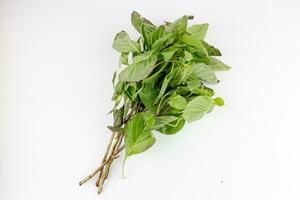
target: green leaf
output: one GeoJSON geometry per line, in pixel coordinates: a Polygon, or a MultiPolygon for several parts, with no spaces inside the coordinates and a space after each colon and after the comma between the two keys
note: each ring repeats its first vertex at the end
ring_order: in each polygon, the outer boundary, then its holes
{"type": "Polygon", "coordinates": [[[218,106],[224,106],[224,100],[220,97],[216,97],[214,100],[214,104],[218,106]]]}
{"type": "Polygon", "coordinates": [[[159,94],[156,99],[155,102],[156,104],[164,94],[173,76],[173,65],[171,68],[171,71],[166,75],[161,87],[159,94]]]}
{"type": "Polygon", "coordinates": [[[121,53],[119,60],[119,63],[120,67],[122,63],[123,64],[128,65],[129,64],[128,61],[128,53],[121,53]]]}
{"type": "Polygon", "coordinates": [[[149,129],[153,127],[147,127],[147,120],[150,121],[149,117],[152,118],[147,114],[143,113],[139,113],[135,115],[126,123],[126,124],[124,128],[125,146],[126,152],[126,157],[144,152],[145,151],[151,147],[155,142],[155,138],[152,133],[149,129]]]}
{"type": "Polygon", "coordinates": [[[168,124],[178,119],[177,118],[177,117],[169,115],[164,115],[166,116],[160,116],[155,118],[155,123],[153,127],[151,128],[155,130],[158,129],[159,129],[168,124]]]}
{"type": "Polygon", "coordinates": [[[188,21],[189,19],[193,19],[193,16],[184,15],[184,16],[178,19],[171,23],[168,23],[164,26],[166,26],[166,30],[169,32],[176,32],[176,34],[180,35],[185,33],[187,28],[188,21]]]}
{"type": "Polygon", "coordinates": [[[206,49],[208,53],[209,56],[220,56],[222,55],[219,49],[218,49],[204,41],[202,41],[202,43],[206,49]]]}
{"type": "Polygon", "coordinates": [[[184,127],[185,121],[183,118],[176,118],[178,119],[168,124],[157,130],[158,131],[162,133],[167,135],[176,134],[178,132],[184,127]]]}
{"type": "Polygon", "coordinates": [[[214,72],[210,67],[203,63],[197,63],[192,66],[193,70],[193,75],[202,80],[208,83],[210,83],[214,84],[218,83],[218,80],[214,72]]]}
{"type": "Polygon", "coordinates": [[[137,42],[130,39],[128,35],[125,31],[120,31],[122,32],[117,33],[114,39],[113,46],[114,49],[121,53],[129,53],[131,52],[136,53],[140,53],[141,51],[140,44],[137,42]]]}
{"type": "Polygon", "coordinates": [[[137,82],[142,80],[148,76],[156,66],[157,59],[157,55],[156,54],[152,54],[150,57],[144,60],[142,60],[139,62],[134,63],[125,68],[119,75],[119,80],[126,82],[137,82]]]}
{"type": "Polygon", "coordinates": [[[230,69],[230,67],[219,60],[215,58],[211,57],[209,59],[208,65],[211,69],[215,71],[219,71],[223,70],[226,71],[230,69]]]}
{"type": "Polygon", "coordinates": [[[153,89],[149,86],[147,84],[139,94],[141,101],[145,106],[147,109],[154,113],[155,113],[157,108],[156,107],[154,104],[154,101],[157,96],[159,92],[157,89],[153,89]]]}
{"type": "Polygon", "coordinates": [[[204,24],[200,24],[194,25],[188,28],[187,31],[190,34],[199,40],[204,40],[205,37],[208,29],[208,24],[206,23],[204,24]]]}
{"type": "Polygon", "coordinates": [[[176,48],[169,48],[171,49],[166,49],[168,50],[164,51],[161,53],[165,61],[169,61],[173,56],[178,49],[176,48]]]}
{"type": "Polygon", "coordinates": [[[190,52],[186,51],[184,51],[184,57],[186,61],[191,61],[193,58],[192,54],[190,52]]]}
{"type": "Polygon", "coordinates": [[[192,93],[197,95],[200,96],[209,96],[210,97],[214,95],[209,91],[205,89],[199,88],[194,88],[196,89],[192,90],[192,93]]]}
{"type": "Polygon", "coordinates": [[[189,102],[184,110],[182,115],[184,119],[188,122],[191,122],[199,119],[203,117],[210,109],[213,104],[213,102],[211,98],[206,96],[199,96],[193,99],[189,102]]]}
{"type": "Polygon", "coordinates": [[[170,98],[168,102],[169,105],[174,108],[179,109],[184,109],[186,107],[187,103],[186,99],[180,95],[176,95],[176,96],[170,98]]]}
{"type": "Polygon", "coordinates": [[[200,79],[196,78],[198,77],[191,76],[189,80],[187,81],[187,85],[190,91],[192,92],[199,88],[201,84],[200,79]]]}
{"type": "Polygon", "coordinates": [[[113,75],[112,81],[113,85],[115,84],[115,80],[117,75],[117,71],[115,71],[113,75]]]}
{"type": "Polygon", "coordinates": [[[168,34],[167,33],[165,30],[165,27],[163,26],[159,26],[157,29],[150,33],[148,39],[149,47],[152,48],[152,45],[158,40],[168,34]]]}
{"type": "Polygon", "coordinates": [[[156,30],[156,26],[151,22],[147,19],[141,16],[138,12],[134,11],[133,11],[131,15],[131,22],[135,29],[140,33],[142,33],[142,26],[143,24],[145,33],[149,34],[155,30],[156,30]]]}
{"type": "Polygon", "coordinates": [[[185,34],[185,35],[182,36],[181,41],[188,45],[192,46],[196,48],[198,52],[199,53],[205,56],[208,56],[208,53],[206,49],[200,40],[199,40],[195,37],[194,36],[185,34]]]}

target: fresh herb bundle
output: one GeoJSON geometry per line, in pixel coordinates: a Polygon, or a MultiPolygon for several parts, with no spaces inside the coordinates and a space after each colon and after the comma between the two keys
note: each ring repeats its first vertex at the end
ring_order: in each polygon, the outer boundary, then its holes
{"type": "Polygon", "coordinates": [[[141,34],[137,41],[131,39],[125,31],[118,32],[114,39],[113,48],[120,53],[119,65],[123,68],[120,73],[115,72],[113,76],[114,93],[112,99],[116,103],[111,112],[113,114],[114,122],[112,126],[108,126],[112,133],[106,152],[99,167],[90,175],[81,181],[80,185],[86,182],[96,175],[99,175],[96,184],[100,195],[105,180],[107,179],[113,160],[117,158],[122,150],[125,149],[126,153],[123,165],[123,170],[125,160],[130,156],[144,152],[154,144],[156,140],[153,134],[153,130],[168,135],[175,134],[183,128],[186,122],[190,122],[200,119],[206,114],[212,111],[215,105],[220,106],[224,105],[223,99],[219,97],[214,97],[214,90],[207,85],[219,83],[214,71],[224,70],[228,70],[230,67],[214,57],[221,56],[221,52],[216,48],[205,41],[205,36],[208,28],[208,24],[198,24],[188,27],[188,20],[193,19],[193,16],[184,16],[172,22],[166,22],[162,25],[156,26],[148,20],[144,18],[137,12],[131,13],[131,22],[134,28],[141,34]]]}

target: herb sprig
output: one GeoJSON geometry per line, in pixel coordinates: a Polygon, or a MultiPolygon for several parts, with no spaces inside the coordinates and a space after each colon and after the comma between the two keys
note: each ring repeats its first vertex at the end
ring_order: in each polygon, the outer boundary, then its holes
{"type": "Polygon", "coordinates": [[[113,48],[120,53],[119,65],[123,69],[119,73],[115,72],[113,76],[114,93],[112,99],[116,103],[111,112],[115,121],[112,126],[108,126],[112,133],[109,143],[101,164],[94,172],[80,182],[80,186],[98,174],[96,185],[100,195],[104,182],[108,176],[113,160],[119,157],[120,152],[125,149],[125,158],[123,164],[123,170],[125,161],[130,156],[144,152],[152,146],[156,141],[153,130],[168,135],[175,134],[181,130],[187,122],[191,122],[200,119],[206,114],[212,112],[215,106],[224,106],[223,98],[214,97],[214,90],[208,86],[219,83],[214,71],[231,69],[215,57],[221,56],[221,52],[216,48],[205,41],[205,37],[209,24],[197,24],[188,27],[188,21],[193,19],[193,16],[186,15],[172,22],[166,22],[158,27],[135,11],[131,15],[131,22],[135,29],[141,34],[137,40],[132,40],[125,31],[118,32],[114,39],[113,48]]]}

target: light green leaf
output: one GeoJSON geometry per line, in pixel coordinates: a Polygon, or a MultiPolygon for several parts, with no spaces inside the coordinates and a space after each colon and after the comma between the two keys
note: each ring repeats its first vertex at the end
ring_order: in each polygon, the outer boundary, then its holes
{"type": "Polygon", "coordinates": [[[201,83],[200,81],[201,80],[196,77],[192,76],[187,82],[187,85],[190,91],[192,92],[198,88],[199,88],[201,83]]]}
{"type": "Polygon", "coordinates": [[[137,42],[130,39],[128,35],[125,31],[120,31],[122,32],[117,33],[114,39],[113,46],[114,49],[121,53],[126,53],[135,52],[140,53],[141,51],[140,44],[137,42]]]}
{"type": "Polygon", "coordinates": [[[199,96],[193,99],[189,102],[184,110],[182,115],[184,119],[188,122],[191,122],[199,119],[203,117],[211,108],[213,104],[213,102],[211,98],[206,96],[199,96]]]}
{"type": "Polygon", "coordinates": [[[133,11],[131,15],[131,22],[135,29],[140,33],[142,33],[142,26],[143,24],[145,33],[149,34],[155,30],[156,30],[156,26],[151,22],[147,19],[141,16],[138,12],[134,11],[133,11]]]}
{"type": "Polygon", "coordinates": [[[187,103],[186,99],[180,95],[176,95],[176,96],[170,98],[168,102],[169,105],[174,108],[179,109],[184,109],[186,107],[187,103]]]}
{"type": "Polygon", "coordinates": [[[208,65],[212,70],[217,71],[225,70],[226,71],[230,69],[230,66],[229,66],[225,64],[219,60],[215,58],[211,57],[209,59],[208,65]]]}
{"type": "Polygon", "coordinates": [[[126,124],[124,128],[125,146],[126,152],[126,157],[136,154],[142,153],[152,146],[155,142],[155,138],[149,129],[149,128],[153,128],[147,126],[147,121],[145,120],[150,120],[148,114],[143,113],[139,113],[135,115],[126,123],[126,124]]]}
{"type": "Polygon", "coordinates": [[[169,61],[173,56],[178,49],[176,48],[169,48],[171,49],[167,49],[167,50],[162,52],[161,54],[163,55],[165,61],[169,61]]]}
{"type": "Polygon", "coordinates": [[[193,58],[192,54],[190,52],[186,51],[184,51],[184,57],[186,61],[191,61],[193,58]]]}
{"type": "Polygon", "coordinates": [[[208,24],[206,23],[204,24],[200,24],[194,25],[188,28],[187,31],[190,34],[196,38],[200,40],[204,40],[206,34],[208,29],[208,24]]]}
{"type": "Polygon", "coordinates": [[[119,60],[119,64],[121,67],[121,64],[128,65],[129,64],[128,61],[128,53],[121,53],[119,60]]]}
{"type": "Polygon", "coordinates": [[[165,26],[167,31],[170,32],[175,32],[180,35],[185,33],[187,28],[188,21],[189,19],[193,19],[193,16],[184,15],[184,16],[178,19],[171,23],[167,23],[165,26]]]}
{"type": "Polygon", "coordinates": [[[157,130],[155,129],[159,129],[168,124],[178,119],[177,118],[177,117],[169,115],[165,115],[167,116],[160,116],[155,118],[155,123],[152,129],[157,130]]]}
{"type": "Polygon", "coordinates": [[[155,53],[148,58],[139,62],[134,63],[125,68],[119,75],[119,80],[126,82],[137,82],[142,80],[148,76],[156,66],[157,59],[157,55],[155,53]]]}
{"type": "Polygon", "coordinates": [[[153,89],[149,86],[147,84],[139,94],[141,101],[147,109],[154,113],[155,113],[157,108],[156,107],[154,104],[154,101],[157,96],[159,92],[157,89],[153,89]]]}
{"type": "Polygon", "coordinates": [[[148,39],[149,47],[152,48],[152,45],[158,40],[168,34],[167,33],[165,30],[165,27],[161,25],[161,27],[160,25],[157,29],[150,33],[148,39]]]}
{"type": "Polygon", "coordinates": [[[218,83],[218,80],[214,72],[210,67],[203,63],[197,63],[192,66],[193,70],[193,75],[202,80],[206,82],[214,84],[218,83]]]}

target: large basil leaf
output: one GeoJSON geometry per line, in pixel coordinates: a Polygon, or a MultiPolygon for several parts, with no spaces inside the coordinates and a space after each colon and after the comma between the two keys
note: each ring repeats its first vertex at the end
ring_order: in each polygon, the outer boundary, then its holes
{"type": "Polygon", "coordinates": [[[152,115],[152,119],[151,120],[151,115],[143,113],[139,113],[135,115],[126,123],[126,124],[124,128],[125,146],[126,152],[126,157],[136,154],[142,153],[152,146],[155,142],[155,138],[150,130],[153,127],[148,127],[149,123],[149,121],[153,122],[154,117],[152,115]]]}
{"type": "Polygon", "coordinates": [[[191,122],[197,120],[201,118],[210,110],[213,105],[213,101],[210,97],[204,96],[199,96],[193,99],[189,102],[184,110],[182,115],[184,119],[188,122],[191,122]]]}
{"type": "Polygon", "coordinates": [[[148,76],[152,71],[155,67],[155,65],[157,61],[157,55],[155,54],[151,54],[148,58],[148,55],[142,55],[144,56],[140,55],[146,59],[139,58],[138,60],[136,57],[135,61],[139,60],[138,61],[140,62],[135,62],[124,69],[119,75],[119,80],[126,82],[137,82],[142,80],[148,76]]]}
{"type": "Polygon", "coordinates": [[[114,39],[113,46],[114,49],[121,53],[125,53],[136,52],[140,53],[141,51],[140,44],[137,42],[130,39],[128,35],[125,31],[120,31],[122,32],[117,33],[114,39]]]}

